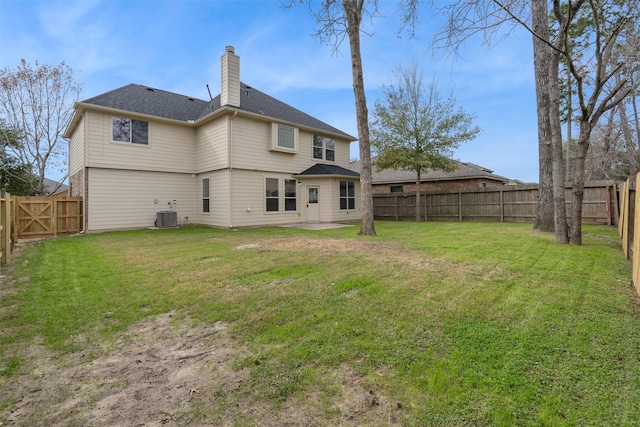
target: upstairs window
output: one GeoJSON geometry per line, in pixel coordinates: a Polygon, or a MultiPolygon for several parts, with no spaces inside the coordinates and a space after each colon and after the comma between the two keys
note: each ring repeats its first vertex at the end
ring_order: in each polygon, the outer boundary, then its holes
{"type": "Polygon", "coordinates": [[[313,158],[316,159],[330,161],[335,161],[335,141],[331,138],[324,137],[319,135],[313,135],[313,158]]]}
{"type": "Polygon", "coordinates": [[[333,139],[329,138],[324,138],[325,144],[325,160],[330,161],[334,161],[335,159],[335,142],[333,139]]]}
{"type": "Polygon", "coordinates": [[[271,149],[277,151],[291,152],[293,153],[297,152],[298,140],[298,129],[294,127],[277,123],[273,123],[272,128],[272,145],[271,149]]]}
{"type": "Polygon", "coordinates": [[[313,158],[316,159],[323,159],[323,140],[322,136],[317,135],[313,135],[313,158]]]}
{"type": "Polygon", "coordinates": [[[135,144],[148,145],[148,133],[149,123],[146,121],[136,120],[114,116],[112,119],[112,140],[118,142],[130,143],[135,144]]]}

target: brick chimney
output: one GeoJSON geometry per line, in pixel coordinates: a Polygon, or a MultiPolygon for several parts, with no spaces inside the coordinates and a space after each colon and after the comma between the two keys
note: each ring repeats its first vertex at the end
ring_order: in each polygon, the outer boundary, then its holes
{"type": "Polygon", "coordinates": [[[235,55],[233,46],[226,46],[224,55],[221,58],[221,106],[225,106],[240,107],[240,61],[239,56],[235,55]]]}

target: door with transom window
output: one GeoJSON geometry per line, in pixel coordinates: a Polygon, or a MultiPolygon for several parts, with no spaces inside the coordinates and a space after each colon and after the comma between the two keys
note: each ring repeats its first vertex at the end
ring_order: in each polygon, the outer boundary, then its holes
{"type": "Polygon", "coordinates": [[[306,212],[306,218],[307,222],[319,222],[320,220],[319,192],[319,186],[308,186],[307,189],[306,212]]]}

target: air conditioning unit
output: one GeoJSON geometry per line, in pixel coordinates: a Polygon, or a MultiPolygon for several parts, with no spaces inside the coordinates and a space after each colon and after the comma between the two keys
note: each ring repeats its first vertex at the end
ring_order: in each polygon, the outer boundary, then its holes
{"type": "Polygon", "coordinates": [[[177,227],[177,211],[158,211],[156,220],[155,224],[157,228],[177,227]]]}

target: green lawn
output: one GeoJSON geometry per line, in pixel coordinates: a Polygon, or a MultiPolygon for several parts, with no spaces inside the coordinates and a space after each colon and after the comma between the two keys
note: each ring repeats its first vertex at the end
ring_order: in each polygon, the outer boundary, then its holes
{"type": "MultiPolygon", "coordinates": [[[[335,230],[311,231],[274,227],[232,231],[197,227],[119,232],[63,238],[26,246],[14,261],[13,285],[19,290],[0,299],[0,410],[10,407],[15,400],[2,395],[2,387],[29,370],[29,357],[18,350],[36,339],[58,353],[98,352],[95,342],[108,342],[141,318],[176,310],[200,325],[226,321],[233,341],[241,348],[233,369],[250,371],[249,379],[225,396],[192,412],[195,423],[216,425],[233,403],[241,399],[275,411],[294,404],[309,406],[320,425],[335,425],[346,420],[338,402],[345,397],[345,381],[356,382],[386,405],[389,420],[374,419],[374,412],[353,414],[354,424],[386,425],[393,419],[397,425],[549,425],[640,425],[640,306],[631,282],[631,264],[624,259],[615,228],[584,226],[583,247],[556,245],[553,235],[531,232],[531,224],[470,223],[412,223],[376,222],[377,237],[358,237],[357,226],[335,230]]],[[[248,415],[238,413],[234,425],[260,424],[248,415]]]]}

